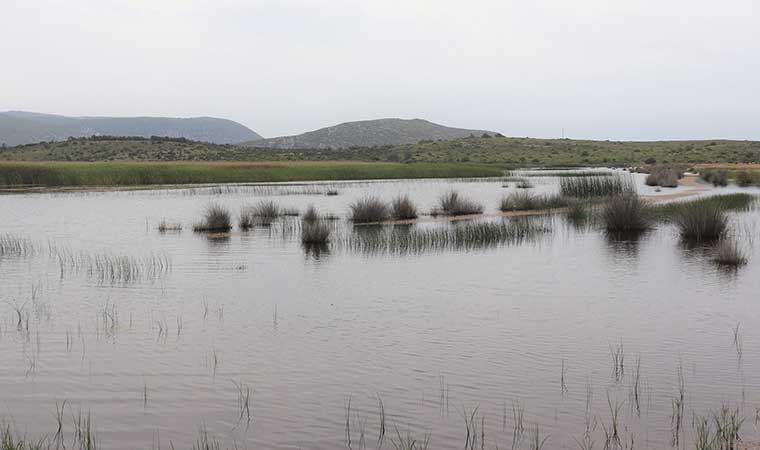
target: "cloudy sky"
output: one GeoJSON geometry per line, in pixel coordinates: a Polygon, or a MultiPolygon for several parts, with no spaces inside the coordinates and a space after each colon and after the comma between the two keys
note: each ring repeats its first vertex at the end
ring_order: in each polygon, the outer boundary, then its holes
{"type": "Polygon", "coordinates": [[[568,137],[607,139],[760,138],[760,1],[751,0],[164,0],[0,0],[0,110],[26,110],[71,115],[125,115],[216,116],[237,120],[265,136],[292,134],[350,120],[387,117],[424,118],[451,126],[485,128],[516,136],[559,137],[564,127],[568,137]]]}

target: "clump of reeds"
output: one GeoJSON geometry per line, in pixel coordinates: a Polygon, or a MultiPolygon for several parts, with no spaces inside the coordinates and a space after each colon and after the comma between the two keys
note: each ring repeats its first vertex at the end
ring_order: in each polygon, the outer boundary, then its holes
{"type": "Polygon", "coordinates": [[[674,217],[674,220],[679,229],[680,234],[683,239],[694,242],[713,241],[722,237],[726,233],[728,222],[728,217],[718,202],[687,202],[680,207],[674,217]]]}
{"type": "Polygon", "coordinates": [[[37,249],[30,239],[25,237],[20,237],[7,234],[0,234],[0,257],[5,256],[16,256],[23,257],[35,255],[37,249]]]}
{"type": "Polygon", "coordinates": [[[747,187],[755,184],[755,179],[752,173],[746,170],[743,170],[736,173],[736,182],[738,186],[743,187],[747,187]]]}
{"type": "Polygon", "coordinates": [[[305,212],[302,217],[303,222],[314,222],[318,220],[320,218],[315,207],[312,205],[310,205],[305,212]]]}
{"type": "Polygon", "coordinates": [[[303,221],[301,232],[301,240],[303,244],[310,245],[325,245],[329,242],[331,231],[328,225],[318,220],[316,221],[303,221]]]}
{"type": "Polygon", "coordinates": [[[182,224],[174,222],[169,222],[164,219],[158,224],[158,231],[162,233],[169,232],[176,232],[182,230],[182,224]]]}
{"type": "Polygon", "coordinates": [[[461,197],[457,191],[450,191],[442,196],[439,201],[439,209],[433,211],[432,214],[437,215],[439,214],[452,216],[463,215],[481,214],[483,211],[483,206],[471,200],[461,197]]]}
{"type": "Polygon", "coordinates": [[[193,230],[197,232],[225,232],[231,230],[232,226],[232,222],[231,215],[228,209],[220,204],[212,203],[207,206],[205,210],[203,220],[193,226],[193,230]]]}
{"type": "Polygon", "coordinates": [[[631,176],[617,175],[615,176],[575,177],[565,177],[560,180],[560,191],[561,195],[566,197],[587,198],[601,197],[624,194],[635,192],[635,188],[631,176]]]}
{"type": "Polygon", "coordinates": [[[552,195],[534,196],[526,192],[516,192],[507,195],[502,198],[500,202],[499,208],[501,212],[516,211],[540,210],[564,207],[568,205],[568,199],[557,195],[552,195]]]}
{"type": "Polygon", "coordinates": [[[267,226],[272,224],[282,212],[276,203],[272,201],[262,201],[255,205],[244,207],[240,214],[239,227],[244,230],[249,229],[255,226],[267,226]]]}
{"type": "Polygon", "coordinates": [[[350,205],[351,219],[356,223],[368,223],[381,222],[387,220],[390,216],[390,209],[387,204],[378,198],[370,196],[356,201],[350,205]]]}
{"type": "Polygon", "coordinates": [[[707,182],[712,183],[715,187],[722,186],[727,186],[728,182],[727,174],[725,170],[705,170],[700,173],[700,178],[707,182]]]}
{"type": "Polygon", "coordinates": [[[733,267],[745,265],[747,262],[747,258],[745,253],[739,246],[737,242],[731,239],[722,238],[716,246],[713,261],[720,266],[733,266],[733,267]]]}
{"type": "Polygon", "coordinates": [[[590,207],[588,203],[580,200],[573,200],[567,202],[567,206],[566,217],[568,221],[575,225],[580,225],[586,223],[590,216],[590,207]]]}
{"type": "Polygon", "coordinates": [[[651,227],[651,221],[644,201],[637,195],[633,193],[627,193],[613,196],[607,199],[602,209],[602,220],[607,231],[615,233],[630,233],[646,231],[651,227]]]}
{"type": "Polygon", "coordinates": [[[683,173],[677,169],[670,167],[656,167],[651,170],[644,183],[649,186],[654,186],[674,188],[678,186],[678,180],[683,177],[683,173]]]}
{"type": "Polygon", "coordinates": [[[392,202],[391,206],[393,219],[402,220],[416,219],[418,216],[417,208],[407,195],[403,195],[395,198],[392,202]]]}

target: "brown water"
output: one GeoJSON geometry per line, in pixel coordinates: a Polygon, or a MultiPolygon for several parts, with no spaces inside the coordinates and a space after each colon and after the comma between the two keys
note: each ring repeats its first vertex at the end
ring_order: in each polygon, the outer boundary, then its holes
{"type": "MultiPolygon", "coordinates": [[[[165,447],[190,448],[201,425],[226,445],[252,448],[333,449],[347,446],[346,410],[350,398],[350,448],[392,448],[396,434],[430,435],[430,448],[459,449],[466,445],[465,415],[476,409],[478,427],[485,425],[485,448],[512,448],[515,403],[524,406],[525,449],[535,423],[548,438],[545,448],[576,448],[584,429],[587,392],[592,391],[591,413],[600,421],[594,434],[599,448],[611,416],[608,401],[621,403],[621,433],[633,434],[638,448],[664,448],[670,445],[672,398],[677,394],[678,366],[683,367],[686,394],[685,435],[690,440],[692,413],[705,414],[725,403],[738,407],[746,420],[741,435],[756,440],[755,415],[760,404],[759,251],[754,245],[760,213],[732,214],[733,231],[749,253],[749,264],[733,273],[718,269],[710,262],[710,250],[682,247],[672,226],[662,225],[637,241],[614,241],[596,229],[575,229],[559,218],[543,219],[552,230],[520,244],[464,251],[446,250],[403,254],[367,254],[338,246],[318,255],[305,252],[298,238],[276,227],[237,232],[222,240],[189,231],[207,203],[217,201],[237,212],[242,205],[266,198],[304,211],[308,205],[345,217],[348,203],[369,193],[386,198],[406,192],[427,212],[441,194],[452,188],[485,204],[492,213],[505,191],[501,182],[432,180],[171,190],[66,194],[1,195],[0,233],[26,237],[37,248],[33,255],[0,257],[0,413],[31,437],[55,433],[54,405],[66,400],[66,440],[71,441],[72,414],[91,410],[98,443],[110,449],[165,447]],[[172,267],[153,273],[141,272],[130,280],[100,279],[92,266],[62,271],[58,255],[68,252],[85,255],[102,254],[165,257],[172,267]],[[625,358],[622,380],[613,378],[611,349],[622,345],[625,358]],[[638,357],[641,377],[640,411],[636,413],[631,392],[638,357]],[[162,218],[183,223],[183,232],[162,234],[155,230],[162,218]],[[240,385],[251,387],[250,416],[239,408],[240,385]],[[380,418],[378,396],[385,405],[387,436],[378,443],[380,418]],[[733,338],[738,323],[741,353],[733,338]],[[24,320],[17,330],[17,308],[24,320]],[[337,187],[339,196],[322,195],[337,187]]],[[[534,192],[556,191],[557,178],[536,178],[534,192]]],[[[333,226],[345,236],[355,231],[342,220],[333,226]]],[[[438,222],[419,227],[456,226],[438,222]]]]}

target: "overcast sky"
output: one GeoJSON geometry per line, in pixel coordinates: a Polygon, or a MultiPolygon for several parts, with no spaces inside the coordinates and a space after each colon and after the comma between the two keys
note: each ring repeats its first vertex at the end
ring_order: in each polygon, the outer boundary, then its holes
{"type": "Polygon", "coordinates": [[[217,116],[236,120],[265,136],[293,134],[346,121],[387,117],[422,118],[452,126],[490,129],[514,136],[558,137],[564,127],[568,137],[605,139],[760,138],[760,0],[311,0],[0,0],[0,110],[16,109],[70,115],[116,115],[217,116]]]}

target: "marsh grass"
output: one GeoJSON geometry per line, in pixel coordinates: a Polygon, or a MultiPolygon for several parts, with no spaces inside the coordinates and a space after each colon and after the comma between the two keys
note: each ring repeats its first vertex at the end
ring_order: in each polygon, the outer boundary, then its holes
{"type": "Polygon", "coordinates": [[[715,248],[715,252],[713,258],[714,263],[720,266],[738,267],[747,264],[747,258],[746,254],[739,246],[735,240],[727,238],[721,238],[718,242],[715,248]]]}
{"type": "Polygon", "coordinates": [[[528,179],[527,178],[523,178],[516,182],[516,188],[521,189],[530,189],[534,187],[533,183],[528,179]]]}
{"type": "Polygon", "coordinates": [[[314,221],[303,221],[301,231],[301,242],[305,245],[327,245],[330,239],[331,231],[329,226],[321,221],[318,220],[314,221]]]}
{"type": "Polygon", "coordinates": [[[513,192],[503,197],[500,202],[499,206],[499,210],[503,212],[516,211],[543,210],[565,207],[570,203],[569,199],[556,195],[533,195],[527,192],[513,192]]]}
{"type": "Polygon", "coordinates": [[[61,278],[66,274],[83,274],[95,279],[101,283],[120,283],[125,284],[153,280],[163,277],[172,271],[172,260],[164,253],[153,254],[141,257],[126,255],[119,255],[108,253],[91,253],[83,251],[74,251],[66,247],[60,247],[50,244],[49,249],[50,257],[57,261],[61,278]]]}
{"type": "Polygon", "coordinates": [[[227,208],[217,203],[210,203],[205,209],[203,218],[201,222],[197,223],[192,227],[195,232],[229,232],[232,228],[231,214],[227,208]]]}
{"type": "Polygon", "coordinates": [[[719,204],[714,202],[710,203],[704,202],[687,202],[682,205],[674,217],[674,221],[679,230],[680,235],[685,241],[692,242],[705,242],[716,241],[725,235],[728,227],[728,218],[725,212],[725,208],[719,204]]]}
{"type": "Polygon", "coordinates": [[[386,221],[390,216],[391,211],[387,204],[380,199],[379,198],[370,196],[356,201],[349,206],[351,220],[355,223],[371,223],[386,221]]]}
{"type": "Polygon", "coordinates": [[[744,211],[749,209],[756,201],[758,197],[754,195],[746,193],[733,193],[704,197],[692,200],[669,202],[650,206],[650,211],[653,218],[660,221],[673,221],[681,212],[684,208],[694,208],[707,210],[716,209],[722,211],[744,211]]]}
{"type": "Polygon", "coordinates": [[[391,204],[392,214],[393,218],[399,220],[403,220],[416,219],[418,216],[418,212],[416,206],[407,195],[395,197],[391,204]]]}
{"type": "Polygon", "coordinates": [[[605,196],[627,194],[635,191],[635,187],[632,178],[628,175],[617,175],[613,176],[572,177],[565,177],[560,180],[560,194],[565,197],[588,198],[607,197],[605,196]]]}
{"type": "Polygon", "coordinates": [[[37,252],[37,248],[29,238],[7,234],[0,234],[0,257],[12,256],[19,257],[23,257],[34,256],[37,252]]]}
{"type": "Polygon", "coordinates": [[[430,213],[434,216],[439,215],[457,216],[460,215],[468,215],[481,214],[483,211],[483,206],[472,200],[461,197],[457,191],[450,191],[439,198],[439,207],[430,213]]]}
{"type": "Polygon", "coordinates": [[[639,233],[648,230],[652,226],[647,206],[639,196],[633,193],[628,193],[612,196],[607,199],[602,207],[601,216],[605,229],[610,233],[639,233]]]}
{"type": "Polygon", "coordinates": [[[518,244],[524,241],[534,238],[547,231],[546,226],[526,218],[514,218],[506,221],[475,223],[454,224],[450,226],[424,229],[408,228],[402,229],[391,227],[375,230],[371,233],[352,233],[339,243],[350,250],[371,253],[407,254],[441,250],[460,249],[466,250],[487,248],[508,244],[518,244]]]}

